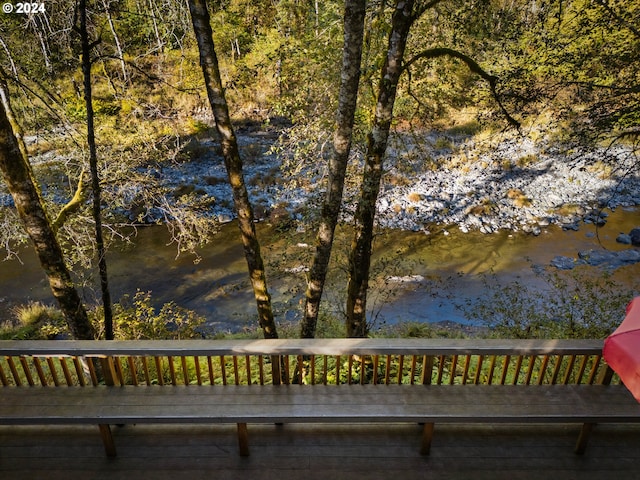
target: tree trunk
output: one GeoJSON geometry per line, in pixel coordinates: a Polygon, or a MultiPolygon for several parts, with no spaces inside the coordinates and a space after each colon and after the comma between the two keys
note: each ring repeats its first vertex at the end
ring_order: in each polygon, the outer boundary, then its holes
{"type": "Polygon", "coordinates": [[[0,98],[5,111],[5,114],[15,137],[24,162],[31,172],[31,167],[28,161],[28,153],[26,145],[24,141],[24,134],[21,127],[16,118],[10,103],[9,90],[6,79],[6,75],[3,69],[0,66],[0,98]]]}
{"type": "Polygon", "coordinates": [[[72,335],[76,339],[94,339],[94,331],[64,261],[62,250],[54,233],[29,167],[21,152],[16,138],[13,132],[4,107],[0,101],[0,170],[14,200],[18,212],[33,243],[40,262],[48,278],[51,290],[65,317],[72,335]]]}
{"type": "Polygon", "coordinates": [[[158,54],[160,55],[164,53],[164,44],[161,37],[156,19],[155,3],[153,0],[149,0],[149,8],[151,13],[151,17],[158,47],[158,54]]]}
{"type": "Polygon", "coordinates": [[[188,2],[200,54],[200,63],[203,71],[207,92],[221,143],[225,165],[233,193],[233,197],[250,277],[257,305],[259,324],[263,331],[265,338],[278,338],[268,290],[263,262],[253,220],[253,212],[244,180],[242,163],[230,118],[220,75],[212,34],[206,0],[189,0],[188,2]]]}
{"type": "Polygon", "coordinates": [[[89,148],[89,159],[93,197],[92,210],[95,227],[95,235],[98,257],[98,263],[102,297],[104,313],[105,337],[108,341],[114,339],[112,307],[108,281],[108,275],[106,259],[106,251],[102,234],[101,211],[101,201],[100,182],[97,165],[97,153],[94,128],[94,114],[92,104],[91,65],[91,47],[88,34],[87,23],[86,0],[79,0],[79,31],[81,39],[83,81],[87,126],[87,140],[89,148]]]}
{"type": "Polygon", "coordinates": [[[344,43],[341,82],[332,155],[329,162],[329,183],[322,208],[316,243],[316,249],[308,280],[304,316],[301,327],[301,338],[313,338],[315,334],[319,307],[323,291],[342,200],[347,166],[350,152],[353,126],[359,86],[364,29],[366,0],[347,0],[345,7],[344,22],[344,43]]]}
{"type": "Polygon", "coordinates": [[[125,62],[124,58],[124,54],[119,37],[116,30],[110,10],[110,5],[107,0],[103,0],[103,3],[109,26],[115,42],[119,60],[123,76],[123,83],[128,84],[128,76],[125,62]]]}
{"type": "Polygon", "coordinates": [[[408,35],[413,20],[412,13],[414,0],[397,0],[392,19],[392,27],[389,37],[387,55],[382,69],[378,92],[374,123],[368,137],[367,151],[359,202],[357,208],[354,221],[354,239],[352,243],[349,261],[349,278],[347,296],[347,336],[352,337],[365,337],[368,333],[368,326],[366,316],[366,304],[376,206],[383,170],[383,165],[391,124],[398,82],[402,71],[402,63],[408,35]]]}

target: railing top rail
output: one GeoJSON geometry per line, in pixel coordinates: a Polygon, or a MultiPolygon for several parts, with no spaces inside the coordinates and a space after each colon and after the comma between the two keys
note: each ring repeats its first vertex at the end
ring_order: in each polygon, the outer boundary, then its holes
{"type": "Polygon", "coordinates": [[[542,355],[549,354],[572,355],[596,355],[602,352],[603,341],[598,339],[562,339],[540,340],[500,339],[367,339],[337,338],[333,339],[280,339],[258,340],[164,340],[106,341],[58,340],[54,341],[10,340],[0,341],[0,355],[9,356],[27,355],[38,356],[168,356],[271,355],[388,355],[542,355]]]}

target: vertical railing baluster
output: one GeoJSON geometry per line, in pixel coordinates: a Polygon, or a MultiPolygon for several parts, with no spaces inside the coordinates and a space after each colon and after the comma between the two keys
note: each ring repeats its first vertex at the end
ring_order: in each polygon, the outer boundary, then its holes
{"type": "Polygon", "coordinates": [[[199,356],[194,356],[193,358],[197,385],[201,386],[203,384],[202,380],[201,371],[200,359],[199,356]]]}
{"type": "Polygon", "coordinates": [[[148,386],[152,385],[150,372],[148,362],[148,357],[146,356],[143,356],[139,357],[142,367],[143,372],[144,380],[147,386],[148,386]]]}
{"type": "Polygon", "coordinates": [[[226,364],[225,358],[223,354],[219,356],[220,363],[221,373],[223,385],[227,385],[226,364]]]}
{"type": "Polygon", "coordinates": [[[463,372],[462,383],[464,385],[466,385],[467,381],[468,374],[470,366],[471,359],[471,355],[467,354],[469,355],[465,355],[465,360],[463,372]]]}
{"type": "MultiPolygon", "coordinates": [[[[509,355],[505,355],[504,358],[502,368],[502,372],[500,378],[500,385],[505,385],[509,369],[511,362],[511,356],[509,355]]],[[[516,377],[517,379],[517,375],[516,373],[516,377]]]]}
{"type": "Polygon", "coordinates": [[[304,385],[305,381],[305,368],[304,361],[305,363],[304,356],[299,354],[296,358],[296,363],[298,380],[298,384],[300,385],[304,385]]]}
{"type": "Polygon", "coordinates": [[[562,382],[565,386],[566,385],[568,384],[571,378],[571,374],[573,373],[573,369],[575,364],[576,356],[574,355],[570,355],[568,363],[566,367],[565,375],[564,376],[562,382]]]}
{"type": "Polygon", "coordinates": [[[458,355],[453,355],[452,357],[450,370],[450,374],[449,385],[453,385],[455,380],[457,367],[458,355]]]}
{"type": "Polygon", "coordinates": [[[524,356],[522,355],[518,355],[517,357],[514,374],[513,385],[515,385],[519,384],[519,379],[521,371],[524,356]]]}
{"type": "Polygon", "coordinates": [[[530,355],[529,357],[529,361],[526,375],[525,380],[525,385],[530,385],[534,369],[536,363],[537,357],[536,355],[530,355]]]}
{"type": "Polygon", "coordinates": [[[259,378],[260,385],[264,385],[264,359],[263,355],[258,355],[259,378]]]}
{"type": "Polygon", "coordinates": [[[33,386],[35,385],[31,371],[26,358],[22,354],[19,358],[22,369],[25,377],[29,386],[33,386]]]}
{"type": "Polygon", "coordinates": [[[180,360],[184,385],[186,386],[190,385],[190,381],[189,372],[188,368],[187,357],[183,355],[181,355],[180,360]]]}
{"type": "Polygon", "coordinates": [[[154,362],[156,367],[156,371],[157,379],[159,385],[162,386],[164,385],[164,375],[162,363],[162,357],[156,356],[154,356],[154,362]]]}
{"type": "Polygon", "coordinates": [[[415,384],[415,377],[417,361],[416,355],[412,355],[411,357],[410,376],[410,384],[413,385],[415,384]]]}
{"type": "Polygon", "coordinates": [[[82,363],[79,357],[77,356],[73,356],[73,362],[77,377],[79,385],[83,387],[86,386],[85,371],[82,365],[82,363]]]}
{"type": "Polygon", "coordinates": [[[487,384],[490,385],[493,383],[493,379],[495,368],[496,359],[496,355],[491,355],[490,357],[490,361],[489,370],[487,378],[487,384]]]}
{"type": "Polygon", "coordinates": [[[434,362],[434,356],[428,356],[423,356],[422,369],[421,380],[421,384],[426,385],[432,383],[433,370],[434,362]]]}
{"type": "MultiPolygon", "coordinates": [[[[98,377],[96,370],[96,366],[94,363],[94,359],[95,358],[89,357],[86,362],[89,373],[91,380],[93,386],[97,386],[99,382],[98,377]]],[[[97,362],[98,360],[99,359],[95,359],[97,362]]]]}
{"type": "Polygon", "coordinates": [[[238,364],[238,360],[236,355],[232,356],[233,369],[234,379],[235,385],[239,385],[239,377],[238,364]]]}
{"type": "Polygon", "coordinates": [[[401,385],[403,380],[404,360],[404,355],[399,355],[398,362],[398,372],[397,385],[401,385]]]}
{"type": "Polygon", "coordinates": [[[588,380],[588,384],[593,384],[596,378],[598,370],[599,370],[601,358],[602,358],[601,355],[596,355],[594,358],[592,368],[589,375],[588,380]]]}
{"type": "Polygon", "coordinates": [[[476,371],[474,378],[473,384],[477,385],[479,384],[481,380],[482,370],[484,359],[484,355],[479,355],[478,357],[476,371]]]}
{"type": "Polygon", "coordinates": [[[392,360],[392,356],[390,355],[386,355],[385,377],[384,385],[389,385],[390,383],[390,376],[392,360]]]}
{"type": "Polygon", "coordinates": [[[309,360],[310,362],[310,375],[311,385],[315,385],[316,383],[316,357],[315,355],[311,355],[309,360]]]}
{"type": "Polygon", "coordinates": [[[5,372],[3,365],[2,367],[2,362],[0,362],[0,381],[4,387],[9,385],[8,379],[5,372]]]}
{"type": "Polygon", "coordinates": [[[326,355],[323,355],[323,366],[322,383],[323,385],[327,385],[328,381],[328,355],[324,354],[326,355]]]}
{"type": "Polygon", "coordinates": [[[436,385],[441,385],[443,377],[445,364],[446,360],[446,356],[442,355],[441,355],[439,356],[438,357],[438,368],[436,380],[436,385]]]}
{"type": "Polygon", "coordinates": [[[253,383],[252,381],[252,377],[251,360],[249,355],[245,355],[245,363],[247,379],[247,385],[251,385],[253,383]]]}
{"type": "Polygon", "coordinates": [[[540,367],[539,372],[538,385],[542,385],[544,383],[544,379],[546,374],[546,370],[549,362],[549,355],[545,355],[544,354],[542,363],[540,367]]]}
{"type": "Polygon", "coordinates": [[[12,357],[9,356],[5,357],[5,358],[8,364],[14,380],[16,386],[22,386],[22,381],[19,375],[16,367],[12,357]]]}
{"type": "Polygon", "coordinates": [[[556,364],[554,368],[550,384],[556,384],[562,365],[564,359],[564,355],[558,355],[554,358],[556,358],[556,364]]]}
{"type": "Polygon", "coordinates": [[[46,360],[48,366],[50,371],[51,377],[53,381],[55,386],[60,386],[60,384],[55,367],[53,360],[51,357],[47,357],[46,360]]]}
{"type": "Polygon", "coordinates": [[[209,382],[211,386],[213,386],[215,382],[215,377],[213,367],[213,363],[212,358],[211,356],[207,356],[207,365],[209,377],[209,382]]]}
{"type": "Polygon", "coordinates": [[[62,368],[63,374],[65,378],[68,387],[69,386],[73,386],[74,384],[71,374],[66,361],[66,357],[59,357],[58,359],[60,364],[62,368]]]}
{"type": "Polygon", "coordinates": [[[38,377],[42,386],[48,386],[49,383],[42,367],[41,361],[39,357],[34,357],[33,360],[34,366],[35,366],[38,377]]]}
{"type": "Polygon", "coordinates": [[[170,355],[168,356],[167,356],[170,375],[171,383],[172,385],[177,386],[177,379],[175,366],[174,361],[174,357],[170,355]]]}
{"type": "Polygon", "coordinates": [[[126,384],[123,370],[121,361],[122,361],[121,357],[115,356],[117,357],[113,357],[113,361],[115,368],[115,373],[119,382],[120,385],[124,385],[126,384]]]}
{"type": "Polygon", "coordinates": [[[378,384],[379,378],[379,355],[374,355],[373,358],[373,385],[378,384]]]}
{"type": "Polygon", "coordinates": [[[126,360],[129,370],[129,374],[131,381],[131,385],[136,386],[138,386],[137,370],[135,366],[135,360],[134,356],[130,355],[127,355],[126,360]]]}
{"type": "Polygon", "coordinates": [[[582,379],[586,370],[587,365],[589,357],[589,355],[584,354],[586,355],[582,355],[582,358],[576,380],[575,384],[580,384],[582,383],[582,379]]]}

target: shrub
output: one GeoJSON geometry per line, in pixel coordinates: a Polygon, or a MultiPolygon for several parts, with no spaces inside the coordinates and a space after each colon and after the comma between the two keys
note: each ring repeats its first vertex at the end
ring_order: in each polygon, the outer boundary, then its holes
{"type": "MultiPolygon", "coordinates": [[[[114,325],[114,336],[118,339],[129,339],[133,340],[148,339],[179,339],[202,338],[203,334],[201,328],[204,324],[205,318],[190,310],[178,306],[173,302],[166,303],[158,311],[152,304],[151,293],[139,291],[132,297],[125,295],[118,304],[114,305],[113,321],[114,325]]],[[[94,318],[101,319],[103,315],[97,314],[94,318]]],[[[102,329],[101,325],[96,325],[97,329],[102,329]]]]}
{"type": "Polygon", "coordinates": [[[594,275],[589,271],[575,271],[569,272],[545,272],[538,274],[543,283],[542,289],[532,289],[530,285],[515,281],[507,285],[500,284],[495,277],[484,277],[486,294],[461,307],[468,319],[488,325],[493,336],[504,338],[605,338],[617,327],[624,317],[625,307],[632,297],[638,293],[615,282],[609,274],[594,275]]]}
{"type": "Polygon", "coordinates": [[[61,311],[51,306],[45,305],[39,302],[33,302],[28,304],[15,307],[12,311],[15,321],[10,324],[3,326],[0,330],[0,339],[50,339],[67,333],[68,329],[63,315],[61,311]]]}
{"type": "Polygon", "coordinates": [[[407,198],[410,202],[415,203],[419,203],[422,199],[422,195],[416,192],[410,192],[407,198]]]}

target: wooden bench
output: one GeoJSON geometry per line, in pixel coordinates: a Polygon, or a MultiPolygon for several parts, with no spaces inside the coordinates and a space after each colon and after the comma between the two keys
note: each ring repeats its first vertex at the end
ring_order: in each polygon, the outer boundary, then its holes
{"type": "Polygon", "coordinates": [[[593,424],[608,422],[640,422],[640,406],[601,358],[602,342],[587,340],[441,340],[409,339],[321,339],[313,340],[179,341],[0,341],[0,425],[98,424],[107,455],[117,455],[110,425],[149,423],[237,423],[240,455],[249,455],[248,423],[293,423],[412,422],[424,424],[421,453],[429,454],[435,423],[582,423],[575,451],[583,454],[593,424]]]}

